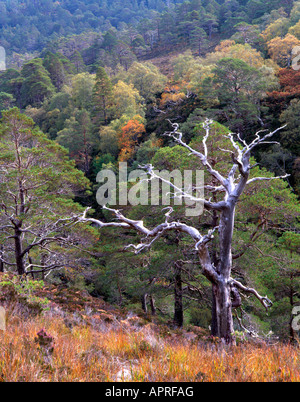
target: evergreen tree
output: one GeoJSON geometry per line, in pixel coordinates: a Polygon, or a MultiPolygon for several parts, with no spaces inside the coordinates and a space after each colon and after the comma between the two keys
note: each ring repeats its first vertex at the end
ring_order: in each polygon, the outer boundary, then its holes
{"type": "Polygon", "coordinates": [[[69,150],[69,156],[76,161],[77,166],[81,168],[86,174],[90,172],[91,155],[93,148],[94,143],[92,133],[92,126],[89,113],[84,109],[79,110],[75,110],[70,118],[65,121],[65,125],[64,129],[58,132],[57,135],[56,141],[63,146],[69,150]]]}
{"type": "Polygon", "coordinates": [[[24,64],[24,65],[21,71],[21,74],[24,80],[21,87],[20,96],[22,107],[23,108],[29,105],[34,106],[41,106],[41,105],[45,99],[50,97],[55,93],[55,89],[52,83],[48,72],[43,65],[43,60],[39,58],[36,58],[24,64]]]}
{"type": "Polygon", "coordinates": [[[74,217],[80,215],[82,208],[73,201],[76,192],[81,191],[89,187],[88,181],[81,172],[74,168],[74,163],[68,159],[66,150],[57,144],[47,139],[45,135],[36,129],[32,120],[19,112],[17,108],[3,112],[0,129],[0,171],[1,175],[0,190],[0,231],[1,243],[4,247],[1,259],[4,265],[15,269],[19,275],[29,274],[33,271],[47,272],[58,267],[62,267],[67,263],[68,257],[67,248],[78,242],[76,236],[72,238],[71,228],[75,221],[74,217]],[[51,248],[55,244],[55,251],[51,248]]]}
{"type": "Polygon", "coordinates": [[[57,54],[53,54],[49,52],[44,56],[43,63],[44,67],[46,68],[49,74],[52,83],[59,92],[62,88],[65,83],[66,83],[67,73],[62,62],[60,58],[57,54]]]}
{"type": "Polygon", "coordinates": [[[296,99],[293,99],[287,109],[280,115],[280,120],[283,124],[287,124],[287,126],[283,132],[281,133],[281,137],[283,145],[292,152],[296,155],[300,155],[300,135],[299,130],[300,108],[300,100],[296,99]]]}
{"type": "Polygon", "coordinates": [[[110,114],[112,91],[112,83],[103,67],[99,67],[96,74],[96,79],[94,88],[93,92],[94,114],[95,121],[96,125],[107,124],[110,118],[110,114]]]}
{"type": "Polygon", "coordinates": [[[86,68],[85,64],[83,60],[82,56],[79,51],[76,50],[69,58],[71,62],[72,62],[75,67],[75,72],[78,74],[84,72],[86,68]]]}
{"type": "Polygon", "coordinates": [[[270,83],[266,82],[261,71],[255,68],[250,66],[242,60],[231,58],[225,58],[220,60],[212,71],[215,74],[213,79],[209,78],[204,81],[204,88],[208,88],[211,83],[214,83],[215,92],[210,91],[206,91],[209,97],[217,96],[226,121],[230,124],[230,128],[241,133],[247,132],[247,127],[258,123],[261,118],[261,109],[260,100],[266,95],[266,91],[270,83]]]}

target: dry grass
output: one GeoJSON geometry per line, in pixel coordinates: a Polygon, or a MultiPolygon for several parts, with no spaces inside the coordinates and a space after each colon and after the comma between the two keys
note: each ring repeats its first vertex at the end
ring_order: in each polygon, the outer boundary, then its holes
{"type": "Polygon", "coordinates": [[[48,382],[53,381],[85,382],[96,381],[106,382],[117,381],[134,381],[191,382],[198,381],[213,382],[236,381],[240,382],[249,381],[253,382],[270,381],[300,381],[300,350],[290,345],[267,346],[263,345],[244,345],[232,348],[222,349],[210,344],[204,344],[197,341],[190,341],[181,336],[162,336],[152,324],[142,326],[133,324],[129,320],[108,322],[91,317],[85,322],[67,321],[65,317],[51,314],[39,317],[22,319],[16,313],[8,316],[6,332],[0,331],[0,381],[48,382]],[[54,339],[54,351],[50,353],[34,339],[43,327],[54,339]]]}
{"type": "Polygon", "coordinates": [[[0,332],[0,381],[13,382],[21,381],[28,382],[108,382],[125,381],[148,382],[246,382],[257,382],[270,381],[279,382],[300,382],[300,349],[291,345],[269,345],[262,343],[247,343],[236,347],[224,348],[214,339],[207,338],[204,330],[193,328],[191,332],[183,331],[172,331],[167,327],[151,323],[144,318],[133,316],[126,317],[126,313],[113,308],[100,299],[95,299],[85,293],[66,287],[57,287],[50,285],[35,289],[29,281],[24,288],[24,282],[20,283],[13,277],[2,275],[0,285],[0,304],[6,308],[7,315],[6,330],[0,332]],[[35,307],[36,297],[49,299],[49,310],[42,313],[35,307]],[[3,285],[3,280],[8,281],[10,286],[3,285]]]}

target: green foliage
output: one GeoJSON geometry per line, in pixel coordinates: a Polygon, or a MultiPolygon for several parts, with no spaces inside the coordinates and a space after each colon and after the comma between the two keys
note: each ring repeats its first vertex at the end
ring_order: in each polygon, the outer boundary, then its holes
{"type": "Polygon", "coordinates": [[[277,243],[279,246],[283,247],[291,253],[298,253],[299,255],[300,249],[300,234],[298,233],[292,232],[288,232],[288,231],[284,233],[283,234],[277,243]]]}
{"type": "Polygon", "coordinates": [[[139,92],[142,97],[147,100],[149,99],[153,99],[154,95],[162,91],[166,82],[166,77],[162,74],[156,66],[151,63],[142,63],[134,62],[129,69],[127,76],[127,80],[132,83],[139,92]]]}
{"type": "Polygon", "coordinates": [[[67,80],[68,73],[72,72],[72,67],[70,61],[62,56],[58,54],[54,54],[47,52],[43,60],[43,64],[49,73],[49,75],[53,85],[55,86],[58,91],[60,91],[67,80]]]}
{"type": "Polygon", "coordinates": [[[131,84],[127,84],[123,81],[119,81],[113,88],[112,95],[112,112],[115,119],[121,119],[122,115],[126,115],[131,118],[137,115],[144,116],[144,108],[142,104],[142,99],[137,89],[131,84]]]}
{"type": "Polygon", "coordinates": [[[34,310],[40,313],[49,309],[49,305],[50,301],[45,297],[40,297],[34,294],[38,290],[44,288],[44,282],[40,280],[33,280],[15,276],[13,277],[5,273],[1,278],[0,285],[1,292],[7,295],[10,295],[11,301],[18,301],[27,306],[33,311],[34,310]]]}
{"type": "MultiPolygon", "coordinates": [[[[0,172],[5,171],[5,177],[1,180],[0,187],[1,206],[0,211],[0,221],[6,228],[6,232],[2,234],[2,243],[4,247],[7,262],[13,266],[16,265],[19,274],[24,273],[25,267],[25,260],[31,258],[36,261],[34,265],[30,262],[29,267],[48,265],[52,258],[51,266],[64,266],[63,255],[59,261],[54,259],[60,252],[64,254],[64,247],[62,243],[56,241],[64,231],[64,236],[71,236],[69,225],[62,227],[56,224],[62,220],[82,211],[82,207],[73,201],[75,194],[81,191],[86,191],[89,187],[89,182],[80,171],[75,168],[74,162],[69,159],[67,150],[51,140],[47,139],[45,135],[35,128],[32,120],[14,108],[3,113],[0,130],[0,172]],[[42,238],[50,240],[49,248],[43,251],[43,247],[48,242],[42,238]],[[20,227],[26,227],[31,229],[22,231],[20,227]],[[18,241],[13,242],[13,232],[18,241]],[[10,216],[6,213],[11,210],[10,216]]],[[[66,251],[65,265],[68,259],[66,251]]],[[[88,237],[89,228],[86,233],[88,237]]]]}
{"type": "Polygon", "coordinates": [[[249,124],[255,124],[260,113],[259,107],[260,101],[263,97],[267,89],[268,85],[260,71],[255,68],[250,66],[242,60],[230,58],[224,58],[217,63],[216,67],[212,72],[215,78],[209,79],[203,84],[208,88],[211,83],[214,85],[215,93],[226,116],[232,130],[243,131],[245,126],[249,124]]]}
{"type": "Polygon", "coordinates": [[[96,79],[93,91],[93,100],[95,117],[98,124],[102,124],[102,123],[106,124],[110,119],[110,114],[112,91],[112,84],[104,68],[103,67],[99,67],[96,74],[96,79]]]}
{"type": "Polygon", "coordinates": [[[92,106],[92,99],[95,82],[94,77],[87,73],[81,73],[72,77],[71,88],[72,103],[76,108],[81,109],[91,110],[92,106]]]}
{"type": "Polygon", "coordinates": [[[54,94],[55,90],[50,78],[49,74],[43,65],[43,60],[38,58],[24,64],[22,69],[21,74],[24,80],[20,92],[20,98],[23,109],[24,108],[29,105],[34,106],[41,106],[44,100],[54,94]]]}
{"type": "Polygon", "coordinates": [[[0,111],[2,110],[9,109],[12,105],[15,100],[11,94],[3,92],[0,92],[0,111]]]}
{"type": "Polygon", "coordinates": [[[190,169],[195,165],[197,161],[197,157],[191,157],[188,151],[181,146],[177,145],[173,147],[164,147],[158,150],[155,155],[152,159],[151,162],[155,168],[161,170],[165,169],[171,171],[178,168],[182,171],[185,169],[190,169]]]}
{"type": "Polygon", "coordinates": [[[81,167],[85,172],[89,172],[91,155],[93,147],[95,140],[92,131],[92,125],[89,113],[84,109],[75,109],[71,117],[65,121],[64,129],[58,132],[57,135],[56,141],[60,144],[68,149],[70,157],[76,160],[77,166],[81,167]]]}
{"type": "Polygon", "coordinates": [[[300,101],[297,99],[293,99],[287,109],[280,115],[280,120],[283,124],[287,124],[287,127],[282,131],[281,136],[283,144],[295,154],[298,155],[300,154],[300,144],[299,129],[300,107],[300,101]]]}

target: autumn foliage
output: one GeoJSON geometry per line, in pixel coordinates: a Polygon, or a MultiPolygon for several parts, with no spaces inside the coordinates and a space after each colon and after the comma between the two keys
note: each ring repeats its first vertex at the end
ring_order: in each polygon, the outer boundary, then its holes
{"type": "Polygon", "coordinates": [[[292,62],[293,54],[293,49],[300,45],[300,40],[291,34],[287,34],[284,38],[277,37],[270,40],[267,44],[269,53],[272,59],[282,67],[290,67],[292,62]]]}
{"type": "Polygon", "coordinates": [[[281,98],[291,98],[295,97],[300,96],[300,71],[295,70],[290,68],[284,68],[279,70],[278,75],[280,85],[280,89],[269,94],[270,95],[274,98],[278,99],[281,98]]]}
{"type": "Polygon", "coordinates": [[[135,150],[139,140],[145,132],[145,127],[143,123],[142,123],[137,119],[131,119],[121,130],[118,136],[118,144],[120,151],[119,157],[119,161],[123,162],[130,160],[134,156],[135,150]]]}
{"type": "Polygon", "coordinates": [[[161,107],[173,106],[181,102],[185,98],[185,94],[184,93],[181,89],[179,85],[174,85],[172,86],[167,86],[161,96],[161,100],[160,103],[161,107]]]}

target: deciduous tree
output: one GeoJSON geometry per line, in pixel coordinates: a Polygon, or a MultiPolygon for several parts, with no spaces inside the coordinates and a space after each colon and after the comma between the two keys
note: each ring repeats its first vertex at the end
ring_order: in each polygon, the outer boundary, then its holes
{"type": "Polygon", "coordinates": [[[291,67],[292,61],[294,56],[293,51],[294,47],[300,46],[300,40],[291,34],[287,34],[284,38],[276,37],[267,43],[269,53],[273,60],[277,63],[282,67],[291,67]]]}
{"type": "Polygon", "coordinates": [[[113,87],[112,94],[112,113],[115,119],[119,119],[123,114],[132,117],[136,115],[144,115],[144,108],[142,99],[137,89],[132,84],[128,84],[122,81],[118,81],[118,83],[113,87]]]}
{"type": "Polygon", "coordinates": [[[166,77],[160,73],[159,69],[153,64],[148,62],[146,63],[142,63],[134,62],[131,66],[128,71],[128,81],[132,83],[139,92],[141,96],[145,99],[152,99],[156,93],[162,91],[166,82],[166,77]]]}
{"type": "Polygon", "coordinates": [[[130,160],[133,156],[135,152],[138,141],[142,136],[145,132],[145,126],[141,121],[141,117],[136,117],[131,120],[122,128],[120,133],[118,136],[118,145],[120,150],[119,159],[122,162],[130,160]]]}

